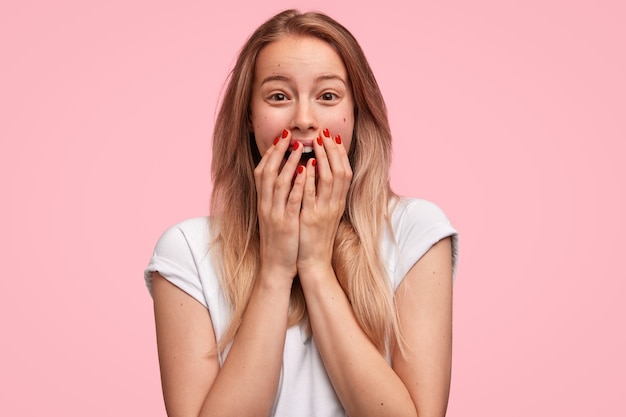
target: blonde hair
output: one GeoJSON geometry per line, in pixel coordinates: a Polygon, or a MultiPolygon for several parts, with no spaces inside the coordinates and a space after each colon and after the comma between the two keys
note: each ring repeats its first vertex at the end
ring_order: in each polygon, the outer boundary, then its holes
{"type": "MultiPolygon", "coordinates": [[[[218,246],[221,285],[232,310],[232,322],[218,344],[222,350],[236,333],[250,297],[259,266],[260,259],[257,201],[253,171],[260,158],[253,136],[249,130],[248,117],[256,58],[265,45],[290,35],[316,37],[329,43],[342,59],[347,71],[355,103],[355,121],[352,144],[349,156],[354,178],[347,196],[346,208],[336,235],[333,258],[333,266],[338,279],[351,304],[359,324],[381,353],[399,340],[399,326],[390,283],[379,252],[379,247],[387,217],[389,202],[393,195],[389,185],[389,174],[391,158],[391,135],[384,101],[376,80],[361,48],[350,32],[337,22],[324,14],[312,12],[302,14],[294,10],[287,10],[268,20],[253,33],[243,47],[228,80],[214,130],[213,141],[211,219],[213,243],[218,246]]],[[[297,277],[292,289],[288,322],[290,327],[307,319],[305,299],[297,277]]]]}

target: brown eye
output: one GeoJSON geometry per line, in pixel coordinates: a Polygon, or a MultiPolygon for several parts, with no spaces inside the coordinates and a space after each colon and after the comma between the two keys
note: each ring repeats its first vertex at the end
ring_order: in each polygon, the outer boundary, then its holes
{"type": "Polygon", "coordinates": [[[287,100],[287,98],[284,94],[280,93],[277,93],[270,96],[270,100],[275,101],[283,101],[287,100]]]}
{"type": "Polygon", "coordinates": [[[331,101],[337,99],[338,97],[336,94],[327,92],[327,93],[322,94],[320,98],[325,101],[331,101]]]}

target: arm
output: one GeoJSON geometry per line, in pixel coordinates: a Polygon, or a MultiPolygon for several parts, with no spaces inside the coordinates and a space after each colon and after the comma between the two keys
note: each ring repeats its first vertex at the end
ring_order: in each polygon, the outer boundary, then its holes
{"type": "Polygon", "coordinates": [[[215,348],[216,342],[208,311],[202,304],[162,277],[158,272],[154,272],[152,288],[159,360],[162,386],[166,409],[169,416],[197,416],[203,401],[219,370],[217,356],[211,353],[215,348]]]}
{"type": "Polygon", "coordinates": [[[337,279],[331,265],[332,246],[351,178],[351,170],[344,147],[325,136],[322,144],[314,145],[317,160],[317,177],[310,161],[307,167],[307,176],[301,221],[298,267],[314,336],[332,384],[349,416],[424,416],[445,414],[450,370],[450,346],[451,310],[451,292],[452,276],[450,240],[445,240],[431,248],[416,264],[406,276],[397,296],[401,330],[406,340],[406,357],[392,351],[395,367],[390,366],[362,330],[355,317],[352,308],[337,279]]]}
{"type": "Polygon", "coordinates": [[[399,316],[401,329],[406,345],[404,355],[397,349],[392,352],[393,367],[408,389],[420,417],[445,417],[449,395],[452,354],[452,260],[451,238],[445,238],[436,244],[411,268],[396,291],[395,298],[399,316]]]}
{"type": "Polygon", "coordinates": [[[169,416],[235,416],[239,417],[268,415],[274,405],[281,370],[292,282],[296,272],[296,260],[298,249],[299,214],[305,179],[303,175],[296,175],[292,188],[291,184],[303,149],[292,152],[284,167],[280,169],[285,152],[289,144],[287,137],[268,150],[255,170],[255,176],[258,198],[261,255],[260,268],[247,306],[227,357],[221,369],[215,353],[216,343],[214,330],[205,307],[155,273],[153,284],[157,338],[165,402],[169,416]]]}
{"type": "Polygon", "coordinates": [[[317,276],[315,281],[309,279],[307,287],[303,283],[312,330],[325,367],[335,390],[348,416],[400,416],[404,417],[417,416],[411,397],[403,382],[390,366],[363,331],[355,318],[351,305],[331,270],[316,272],[310,271],[317,276]]]}
{"type": "Polygon", "coordinates": [[[305,291],[311,324],[321,356],[334,387],[348,415],[361,416],[445,416],[450,383],[451,357],[452,289],[452,276],[450,239],[444,239],[432,247],[411,269],[396,292],[396,302],[400,319],[401,330],[406,344],[404,355],[397,349],[392,352],[393,370],[360,328],[348,300],[334,277],[332,270],[318,272],[318,280],[308,280],[312,285],[306,287],[305,291]]]}
{"type": "Polygon", "coordinates": [[[289,290],[260,285],[255,288],[228,356],[221,370],[215,353],[216,339],[207,309],[191,297],[156,273],[154,273],[153,292],[157,339],[163,391],[168,417],[268,415],[274,402],[281,366],[289,300],[289,290]]]}
{"type": "Polygon", "coordinates": [[[307,308],[314,337],[334,389],[348,415],[355,416],[416,416],[416,411],[409,393],[402,381],[369,339],[358,323],[351,306],[333,271],[331,262],[334,240],[338,225],[345,208],[345,198],[350,185],[352,174],[345,148],[338,137],[333,140],[325,130],[322,143],[316,142],[314,146],[317,171],[310,160],[307,166],[307,182],[303,199],[300,234],[300,251],[298,257],[298,271],[307,303],[307,308]]]}

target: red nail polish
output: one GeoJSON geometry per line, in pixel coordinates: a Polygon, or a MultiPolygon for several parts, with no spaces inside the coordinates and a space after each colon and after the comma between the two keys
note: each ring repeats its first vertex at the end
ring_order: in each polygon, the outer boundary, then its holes
{"type": "Polygon", "coordinates": [[[293,146],[293,149],[294,151],[298,149],[299,147],[299,142],[295,142],[293,146]]]}
{"type": "Polygon", "coordinates": [[[283,139],[287,137],[288,136],[288,132],[287,130],[283,130],[282,135],[282,137],[283,139]]]}
{"type": "Polygon", "coordinates": [[[314,168],[317,164],[316,159],[312,159],[312,165],[314,168]]]}
{"type": "Polygon", "coordinates": [[[340,135],[337,135],[335,138],[335,140],[337,144],[341,144],[342,143],[340,135]]]}
{"type": "Polygon", "coordinates": [[[279,141],[279,137],[276,137],[273,142],[273,145],[277,145],[277,144],[279,141]]]}
{"type": "Polygon", "coordinates": [[[303,172],[304,168],[304,166],[300,165],[299,166],[297,170],[298,174],[301,174],[303,172]]]}
{"type": "Polygon", "coordinates": [[[322,146],[323,145],[323,141],[321,137],[317,137],[317,141],[318,145],[322,146]]]}
{"type": "Polygon", "coordinates": [[[327,136],[325,137],[330,138],[330,134],[328,129],[324,129],[323,132],[324,136],[327,136]]]}

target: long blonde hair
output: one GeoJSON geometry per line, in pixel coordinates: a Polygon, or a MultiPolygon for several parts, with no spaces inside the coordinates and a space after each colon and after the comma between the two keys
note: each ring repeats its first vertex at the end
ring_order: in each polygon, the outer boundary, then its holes
{"type": "MultiPolygon", "coordinates": [[[[278,14],[259,27],[244,45],[230,74],[213,133],[211,221],[213,244],[218,245],[221,285],[232,310],[233,319],[218,345],[221,350],[235,335],[250,297],[259,266],[260,258],[257,201],[253,170],[260,157],[253,135],[249,131],[248,120],[255,62],[260,50],[269,43],[291,35],[312,36],[328,42],[342,59],[347,71],[355,103],[355,121],[352,145],[349,156],[353,172],[353,179],[347,196],[346,209],[339,226],[334,245],[333,266],[338,279],[352,306],[359,324],[381,353],[386,351],[391,343],[399,341],[398,322],[390,283],[380,255],[379,247],[387,217],[389,202],[393,195],[389,185],[389,174],[391,158],[391,136],[385,104],[376,80],[361,48],[350,32],[337,22],[324,14],[312,12],[302,14],[294,10],[288,10],[278,14]]],[[[288,322],[291,327],[306,320],[306,302],[297,278],[292,289],[288,322]]]]}

